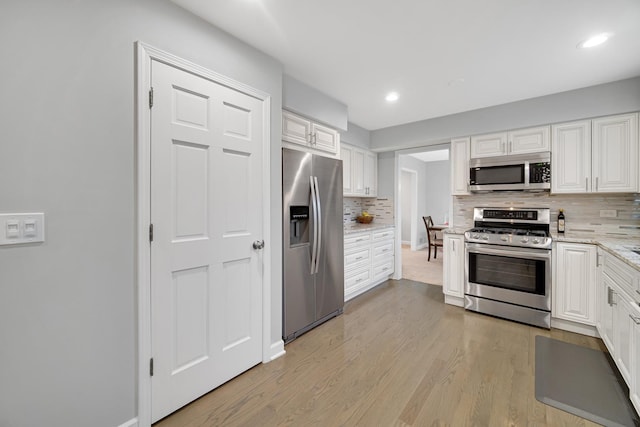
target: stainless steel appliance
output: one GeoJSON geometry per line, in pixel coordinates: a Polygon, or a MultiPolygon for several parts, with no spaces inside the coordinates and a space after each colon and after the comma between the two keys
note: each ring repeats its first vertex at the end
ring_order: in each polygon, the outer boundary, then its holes
{"type": "Polygon", "coordinates": [[[343,312],[344,298],[343,189],[342,161],[299,151],[282,148],[283,195],[283,274],[284,278],[283,307],[283,337],[286,344],[321,323],[343,312]]]}
{"type": "Polygon", "coordinates": [[[470,159],[470,191],[479,191],[522,190],[529,191],[540,191],[549,190],[551,179],[550,156],[549,152],[538,153],[470,159]]]}
{"type": "Polygon", "coordinates": [[[550,329],[551,305],[551,254],[552,240],[549,233],[550,209],[494,208],[474,208],[474,223],[475,227],[465,233],[465,308],[471,310],[550,329]]]}

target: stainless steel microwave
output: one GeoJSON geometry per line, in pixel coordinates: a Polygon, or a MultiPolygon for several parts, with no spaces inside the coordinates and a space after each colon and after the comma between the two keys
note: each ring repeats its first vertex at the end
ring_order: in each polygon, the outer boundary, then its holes
{"type": "Polygon", "coordinates": [[[551,181],[550,152],[480,158],[470,160],[470,190],[475,192],[482,191],[506,191],[510,190],[533,191],[540,191],[549,190],[551,181]]]}

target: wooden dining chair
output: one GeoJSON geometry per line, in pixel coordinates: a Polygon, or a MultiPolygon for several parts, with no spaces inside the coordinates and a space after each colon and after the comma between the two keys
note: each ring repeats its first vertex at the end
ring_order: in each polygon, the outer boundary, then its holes
{"type": "Polygon", "coordinates": [[[431,252],[431,248],[434,247],[434,259],[437,259],[437,247],[443,247],[443,238],[438,239],[436,235],[436,231],[431,228],[434,224],[431,216],[422,216],[426,229],[427,233],[428,251],[428,261],[430,261],[431,252]]]}

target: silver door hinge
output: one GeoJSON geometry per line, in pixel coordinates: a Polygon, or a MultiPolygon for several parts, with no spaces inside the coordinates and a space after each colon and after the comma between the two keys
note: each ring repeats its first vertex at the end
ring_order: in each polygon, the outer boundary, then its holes
{"type": "Polygon", "coordinates": [[[150,376],[153,376],[154,374],[154,359],[152,358],[150,358],[150,376]]]}
{"type": "Polygon", "coordinates": [[[149,241],[152,242],[153,242],[154,236],[154,228],[153,224],[150,224],[149,229],[149,241]]]}
{"type": "Polygon", "coordinates": [[[149,91],[149,108],[151,109],[153,106],[154,90],[152,86],[149,91]]]}

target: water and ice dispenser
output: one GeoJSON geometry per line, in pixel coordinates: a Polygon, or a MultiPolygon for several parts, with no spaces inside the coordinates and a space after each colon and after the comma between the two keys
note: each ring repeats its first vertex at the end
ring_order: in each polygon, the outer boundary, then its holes
{"type": "Polygon", "coordinates": [[[309,243],[309,206],[290,206],[290,217],[289,215],[290,223],[290,247],[309,243]]]}

